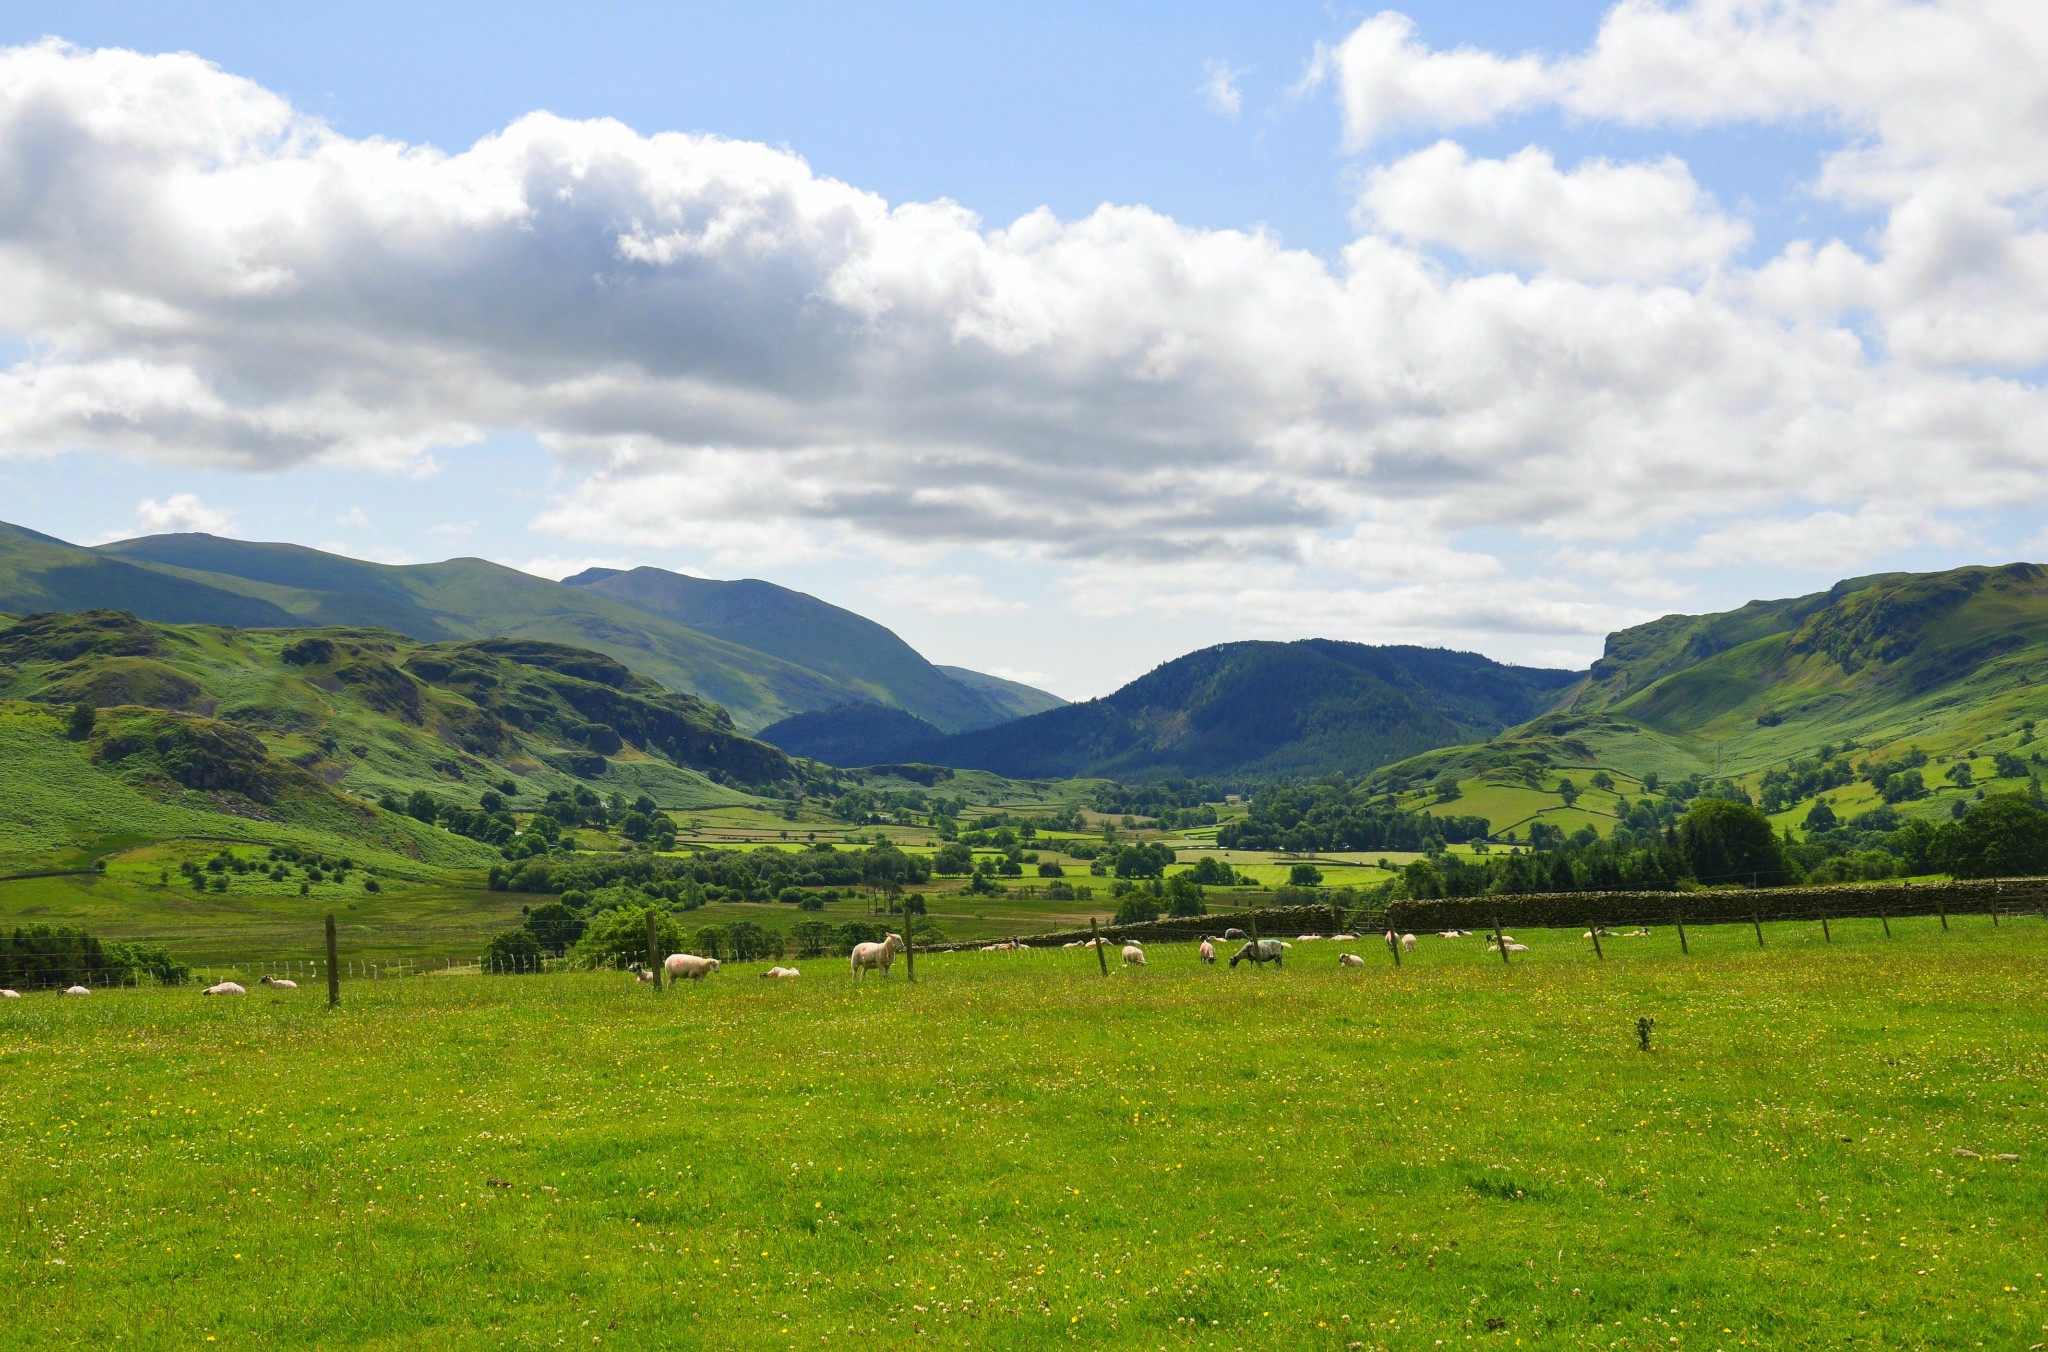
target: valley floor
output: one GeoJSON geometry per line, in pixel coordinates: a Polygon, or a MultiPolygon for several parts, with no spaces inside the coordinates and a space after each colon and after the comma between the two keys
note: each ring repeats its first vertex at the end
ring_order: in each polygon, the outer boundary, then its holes
{"type": "Polygon", "coordinates": [[[1146,1347],[2025,1348],[2047,1340],[2048,1012],[2048,924],[1970,919],[1945,934],[1933,920],[1836,928],[1832,947],[1801,925],[1695,930],[1689,959],[1666,934],[1612,944],[1602,963],[1573,932],[1523,934],[1533,949],[1506,968],[1472,941],[1426,941],[1399,970],[1370,947],[1364,971],[1339,970],[1332,945],[1297,945],[1284,971],[1203,969],[1187,945],[1155,948],[1148,969],[1101,979],[1089,952],[928,955],[917,980],[849,984],[839,960],[807,963],[797,982],[763,982],[746,966],[660,994],[607,973],[350,983],[335,1014],[318,991],[207,1000],[188,988],[0,1001],[0,1320],[14,1346],[832,1347],[856,1342],[964,1347],[1146,1347]]]}

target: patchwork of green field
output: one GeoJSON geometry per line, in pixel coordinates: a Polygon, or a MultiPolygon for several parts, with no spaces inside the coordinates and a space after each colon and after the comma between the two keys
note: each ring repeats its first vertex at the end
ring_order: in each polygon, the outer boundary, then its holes
{"type": "Polygon", "coordinates": [[[2029,1347],[2044,1340],[2048,1015],[2039,1001],[2048,925],[1971,919],[1945,935],[1933,921],[1837,927],[1832,947],[1801,925],[1693,931],[1690,959],[1665,934],[1612,944],[1603,963],[1572,933],[1523,934],[1533,948],[1505,966],[1471,942],[1426,941],[1406,964],[1340,970],[1330,946],[1296,946],[1283,970],[1201,968],[1188,945],[1153,948],[1148,968],[1101,979],[1090,952],[926,956],[918,978],[849,984],[839,961],[806,963],[799,981],[762,981],[743,966],[659,994],[613,974],[349,983],[338,1014],[314,991],[207,1000],[188,988],[0,1001],[0,1208],[0,1308],[14,1344],[779,1348],[925,1341],[947,1347],[1425,1348],[1474,1344],[1616,1348],[2029,1347]]]}
{"type": "Polygon", "coordinates": [[[551,898],[502,893],[431,879],[381,879],[382,892],[371,894],[352,884],[312,886],[308,897],[298,895],[297,884],[274,885],[232,876],[227,892],[194,892],[173,872],[169,884],[112,874],[88,874],[0,881],[0,924],[10,928],[41,923],[79,927],[100,938],[162,942],[182,961],[306,960],[322,952],[324,916],[333,913],[346,947],[360,957],[382,960],[405,957],[424,961],[475,957],[491,935],[520,924],[522,908],[551,898]]]}

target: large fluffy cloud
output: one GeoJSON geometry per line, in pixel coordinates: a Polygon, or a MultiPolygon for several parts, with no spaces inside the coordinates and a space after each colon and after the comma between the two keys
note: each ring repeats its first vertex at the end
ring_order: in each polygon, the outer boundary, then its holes
{"type": "MultiPolygon", "coordinates": [[[[1073,606],[1100,615],[1140,593],[1171,610],[1345,622],[1351,631],[1456,637],[1500,630],[1586,635],[1635,612],[1558,580],[1529,579],[1463,538],[1476,528],[1550,543],[1567,566],[1678,527],[1709,529],[1714,559],[1781,537],[1734,532],[1729,519],[1805,503],[1825,529],[2038,499],[2048,487],[2042,392],[2025,367],[2048,356],[2048,260],[2033,225],[2040,169],[1967,127],[1933,133],[1894,118],[1892,98],[1955,111],[1961,88],[1842,74],[1848,17],[1910,27],[1925,5],[1623,5],[1586,55],[1566,60],[1427,50],[1400,16],[1380,16],[1323,59],[1361,143],[1389,124],[1470,124],[1543,100],[1622,121],[1823,115],[1854,130],[1823,187],[1883,199],[1889,222],[1872,248],[1815,240],[1750,270],[1729,261],[1749,236],[1674,159],[1561,167],[1542,150],[1488,161],[1445,142],[1367,176],[1361,237],[1329,261],[1256,231],[1196,230],[1142,207],[1105,207],[1073,221],[1041,211],[993,228],[950,201],[890,203],[766,146],[534,114],[458,153],[339,135],[267,91],[196,59],[43,45],[0,52],[0,330],[31,338],[33,355],[0,375],[0,457],[104,447],[194,464],[274,469],[311,461],[394,466],[507,428],[533,431],[573,474],[539,523],[584,550],[699,545],[738,559],[862,549],[908,563],[960,546],[1028,554],[1063,569],[1073,606]],[[1686,41],[1730,43],[1758,74],[1746,81],[1649,79],[1643,34],[1674,23],[1686,41]],[[1447,267],[1435,244],[1520,272],[1447,267]]],[[[2020,13],[1987,4],[1944,20],[1975,35],[2020,13]]],[[[1979,117],[2038,115],[1994,92],[1979,117]]]]}

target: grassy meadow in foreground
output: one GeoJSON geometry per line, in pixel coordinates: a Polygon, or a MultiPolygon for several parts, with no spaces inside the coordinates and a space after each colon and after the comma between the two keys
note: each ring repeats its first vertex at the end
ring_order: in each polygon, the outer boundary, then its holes
{"type": "Polygon", "coordinates": [[[917,981],[848,985],[841,961],[808,962],[799,982],[762,982],[746,967],[660,994],[604,974],[351,983],[336,1014],[317,991],[205,1000],[188,988],[0,1001],[0,1320],[14,1345],[820,1347],[859,1341],[987,1348],[1074,1344],[1149,1347],[2025,1348],[2048,1339],[2048,1125],[2041,1108],[2048,1075],[2048,925],[1972,918],[1945,935],[1934,921],[1839,926],[1832,948],[1804,926],[1695,931],[1689,960],[1668,933],[1613,942],[1603,964],[1574,933],[1535,933],[1510,968],[1469,941],[1429,941],[1398,971],[1371,946],[1364,971],[1338,970],[1331,944],[1297,945],[1285,971],[1202,969],[1188,946],[1155,948],[1149,969],[1102,980],[1086,951],[927,956],[917,981]],[[1634,1024],[1654,1017],[1654,1052],[1637,1050],[1634,1024]]]}

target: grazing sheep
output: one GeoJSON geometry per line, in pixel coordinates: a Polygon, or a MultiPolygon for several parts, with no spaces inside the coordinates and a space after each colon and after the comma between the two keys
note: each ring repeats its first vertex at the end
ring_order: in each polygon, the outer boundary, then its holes
{"type": "Polygon", "coordinates": [[[65,989],[62,994],[66,996],[87,996],[92,993],[88,988],[82,985],[74,985],[65,989]]]}
{"type": "Polygon", "coordinates": [[[1223,938],[1228,941],[1242,941],[1248,938],[1247,934],[1240,928],[1232,927],[1225,930],[1223,938]]]}
{"type": "Polygon", "coordinates": [[[17,999],[21,998],[20,993],[12,989],[0,989],[0,999],[17,999]]]}
{"type": "Polygon", "coordinates": [[[1417,942],[1416,936],[1412,934],[1404,934],[1399,936],[1399,942],[1403,952],[1413,952],[1417,942]]]}
{"type": "Polygon", "coordinates": [[[856,979],[863,978],[867,969],[878,969],[885,978],[889,975],[894,956],[904,948],[904,941],[901,935],[889,932],[881,943],[869,942],[855,945],[850,954],[851,975],[856,979]]]}
{"type": "Polygon", "coordinates": [[[1503,936],[1499,941],[1489,935],[1486,946],[1491,950],[1498,951],[1503,948],[1510,953],[1530,951],[1528,946],[1516,941],[1511,937],[1503,936]]]}
{"type": "Polygon", "coordinates": [[[1249,941],[1231,958],[1229,964],[1233,970],[1240,961],[1271,962],[1282,966],[1285,950],[1291,946],[1282,941],[1263,938],[1255,943],[1249,941]]]}
{"type": "Polygon", "coordinates": [[[1210,939],[1205,938],[1201,942],[1198,950],[1200,959],[1203,963],[1213,965],[1216,960],[1215,950],[1210,939]]]}
{"type": "Polygon", "coordinates": [[[1344,953],[1339,955],[1338,959],[1340,966],[1351,968],[1362,968],[1365,964],[1364,958],[1353,953],[1344,953]]]}
{"type": "Polygon", "coordinates": [[[206,988],[199,993],[203,995],[246,995],[246,990],[242,985],[230,980],[225,980],[206,988]]]}
{"type": "Polygon", "coordinates": [[[1121,951],[1122,963],[1127,966],[1146,966],[1146,958],[1142,948],[1134,944],[1126,944],[1121,951]]]}
{"type": "Polygon", "coordinates": [[[761,975],[763,979],[791,979],[796,978],[801,974],[798,968],[778,966],[765,970],[761,975]]]}
{"type": "Polygon", "coordinates": [[[718,959],[679,953],[669,955],[664,961],[663,966],[671,982],[684,979],[698,980],[720,969],[721,963],[718,959]]]}
{"type": "Polygon", "coordinates": [[[296,989],[298,984],[293,980],[266,975],[261,978],[261,984],[278,989],[296,989]]]}

